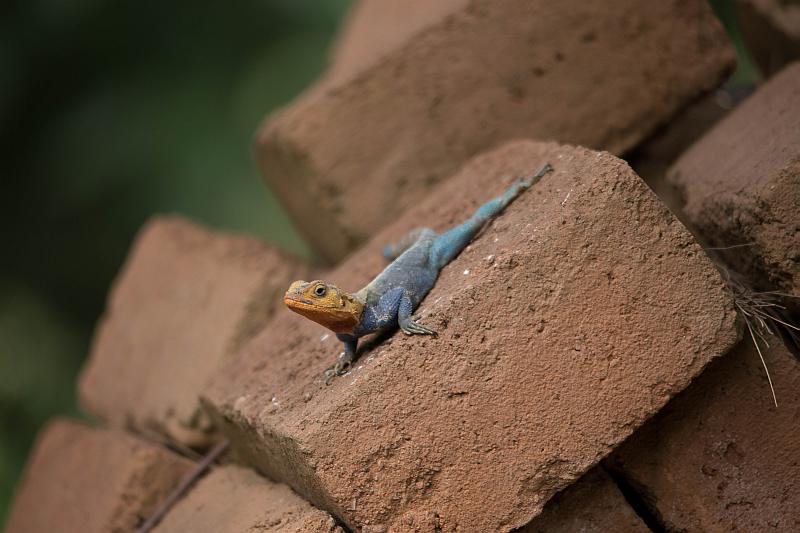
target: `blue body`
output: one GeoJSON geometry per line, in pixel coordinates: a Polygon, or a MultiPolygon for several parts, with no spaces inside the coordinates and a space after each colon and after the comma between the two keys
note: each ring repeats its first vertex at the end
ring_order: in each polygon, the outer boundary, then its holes
{"type": "Polygon", "coordinates": [[[353,296],[366,304],[360,321],[352,334],[336,334],[345,345],[345,350],[335,368],[337,373],[353,360],[359,337],[375,332],[401,327],[408,334],[436,334],[433,330],[416,323],[412,317],[412,313],[434,285],[441,269],[459,254],[469,243],[486,222],[498,214],[517,196],[535,183],[552,168],[547,164],[533,176],[517,180],[501,195],[483,204],[468,220],[441,234],[427,228],[414,230],[398,243],[384,248],[384,256],[394,260],[368,285],[353,296]]]}

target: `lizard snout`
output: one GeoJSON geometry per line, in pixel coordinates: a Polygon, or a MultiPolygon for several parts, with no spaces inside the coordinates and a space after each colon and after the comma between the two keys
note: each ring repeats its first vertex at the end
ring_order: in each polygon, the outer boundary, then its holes
{"type": "Polygon", "coordinates": [[[305,289],[308,287],[308,282],[302,281],[295,281],[289,287],[284,296],[284,303],[291,308],[291,304],[297,302],[307,304],[313,303],[304,296],[305,289]]]}

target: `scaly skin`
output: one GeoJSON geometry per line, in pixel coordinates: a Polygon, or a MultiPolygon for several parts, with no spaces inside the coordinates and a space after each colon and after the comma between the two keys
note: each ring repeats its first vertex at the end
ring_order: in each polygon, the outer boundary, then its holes
{"type": "Polygon", "coordinates": [[[436,335],[435,331],[416,322],[411,314],[433,286],[441,269],[458,255],[469,243],[486,222],[496,216],[521,193],[539,181],[552,167],[547,163],[533,176],[517,180],[501,195],[485,203],[465,222],[441,234],[427,228],[420,228],[413,231],[396,244],[385,248],[384,256],[393,261],[370,283],[358,292],[350,294],[331,284],[318,280],[309,282],[299,281],[292,283],[284,297],[284,302],[291,310],[331,329],[344,344],[344,351],[333,366],[325,372],[326,384],[335,376],[343,374],[355,359],[358,341],[362,336],[399,327],[407,334],[436,335]]]}

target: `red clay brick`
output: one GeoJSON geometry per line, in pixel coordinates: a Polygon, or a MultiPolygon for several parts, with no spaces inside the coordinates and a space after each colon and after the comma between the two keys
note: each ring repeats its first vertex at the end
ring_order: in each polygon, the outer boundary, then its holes
{"type": "Polygon", "coordinates": [[[668,179],[683,191],[685,201],[684,212],[712,246],[725,247],[746,244],[721,254],[736,271],[747,276],[756,288],[775,288],[800,297],[800,167],[800,63],[795,63],[767,83],[690,148],[669,171],[668,179]]]}
{"type": "Polygon", "coordinates": [[[342,83],[355,77],[368,68],[374,65],[391,52],[405,44],[419,32],[467,6],[469,0],[438,0],[434,2],[427,0],[357,0],[353,3],[334,44],[331,56],[331,63],[324,77],[322,85],[334,85],[342,83]]]}
{"type": "Polygon", "coordinates": [[[316,251],[329,260],[338,260],[429,194],[436,183],[452,175],[470,157],[511,140],[521,138],[551,139],[620,153],[630,149],[689,102],[718,85],[733,64],[733,51],[705,0],[645,2],[634,0],[553,2],[542,0],[476,0],[433,24],[349,80],[321,90],[312,90],[267,120],[257,139],[256,153],[263,175],[316,251]]]}
{"type": "Polygon", "coordinates": [[[44,532],[75,533],[124,532],[132,531],[147,518],[193,466],[192,462],[163,449],[155,447],[119,431],[93,429],[79,422],[57,419],[43,429],[33,450],[17,493],[6,528],[6,533],[40,533],[44,532]]]}
{"type": "Polygon", "coordinates": [[[596,466],[575,483],[551,499],[544,508],[542,514],[516,533],[647,533],[651,531],[635,513],[604,469],[596,466]]]}
{"type": "Polygon", "coordinates": [[[79,382],[81,404],[87,410],[117,427],[128,427],[138,431],[155,432],[193,446],[207,445],[211,429],[199,408],[198,393],[223,357],[260,331],[270,319],[288,282],[306,272],[295,260],[251,238],[211,232],[181,218],[155,218],[143,228],[111,292],[106,312],[98,327],[90,356],[79,382]]]}
{"type": "Polygon", "coordinates": [[[340,351],[340,345],[318,325],[286,311],[227,362],[207,391],[207,399],[233,441],[239,459],[280,480],[353,527],[390,525],[403,532],[403,524],[436,516],[442,531],[506,531],[530,522],[552,496],[578,478],[688,384],[712,358],[726,352],[738,339],[732,302],[716,270],[693,239],[626,164],[610,154],[552,144],[516,142],[476,158],[458,174],[326,277],[347,290],[356,290],[381,270],[380,247],[422,223],[440,230],[466,218],[480,204],[507,187],[513,177],[532,172],[549,160],[556,170],[523,195],[444,270],[436,286],[421,305],[422,322],[439,330],[437,339],[395,335],[358,361],[353,371],[325,387],[320,375],[340,351]]]}
{"type": "Polygon", "coordinates": [[[270,532],[293,533],[345,533],[327,513],[314,508],[285,485],[273,483],[250,470],[231,465],[214,469],[194,486],[185,498],[179,501],[155,529],[154,533],[212,532],[217,533],[263,533],[270,532]]]}
{"type": "Polygon", "coordinates": [[[720,90],[690,105],[647,140],[624,157],[636,172],[681,221],[685,222],[682,211],[682,200],[678,191],[666,178],[667,171],[675,163],[679,156],[743,99],[745,91],[720,90]]]}
{"type": "Polygon", "coordinates": [[[651,504],[670,531],[703,531],[707,532],[752,531],[800,532],[800,450],[798,446],[797,425],[800,414],[800,365],[777,340],[764,354],[775,386],[779,407],[775,408],[762,364],[751,342],[746,340],[730,354],[712,363],[698,380],[622,446],[614,456],[614,461],[630,481],[649,497],[651,504]]]}

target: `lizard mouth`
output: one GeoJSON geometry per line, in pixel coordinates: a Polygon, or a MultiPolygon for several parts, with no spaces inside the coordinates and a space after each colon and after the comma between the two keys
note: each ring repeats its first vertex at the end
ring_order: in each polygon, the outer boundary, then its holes
{"type": "Polygon", "coordinates": [[[309,309],[320,309],[320,307],[316,305],[311,301],[305,298],[300,295],[294,295],[286,294],[284,297],[284,304],[288,307],[292,308],[309,309]]]}

